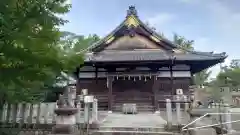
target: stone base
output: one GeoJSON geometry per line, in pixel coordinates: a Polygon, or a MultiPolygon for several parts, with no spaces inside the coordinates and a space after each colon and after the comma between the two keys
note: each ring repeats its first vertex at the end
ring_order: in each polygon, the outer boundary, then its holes
{"type": "Polygon", "coordinates": [[[67,125],[61,124],[62,125],[58,125],[54,126],[52,130],[53,134],[73,134],[75,130],[75,126],[71,125],[67,125]]]}
{"type": "MultiPolygon", "coordinates": [[[[46,134],[49,135],[68,135],[70,134],[61,134],[63,133],[59,134],[55,134],[51,133],[53,134],[46,134]]],[[[71,135],[79,135],[79,133],[72,133],[71,135]]]]}
{"type": "Polygon", "coordinates": [[[229,130],[228,133],[236,133],[236,130],[229,130]]]}
{"type": "Polygon", "coordinates": [[[155,111],[155,114],[160,114],[160,111],[155,111]]]}

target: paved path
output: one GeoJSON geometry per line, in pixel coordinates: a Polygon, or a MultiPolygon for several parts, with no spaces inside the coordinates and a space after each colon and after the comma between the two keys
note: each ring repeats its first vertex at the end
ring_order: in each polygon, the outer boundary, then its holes
{"type": "Polygon", "coordinates": [[[116,113],[112,113],[107,116],[104,121],[100,126],[103,127],[138,127],[164,127],[164,126],[166,123],[166,121],[160,116],[156,114],[148,114],[140,113],[135,115],[129,114],[125,115],[127,114],[116,113]]]}

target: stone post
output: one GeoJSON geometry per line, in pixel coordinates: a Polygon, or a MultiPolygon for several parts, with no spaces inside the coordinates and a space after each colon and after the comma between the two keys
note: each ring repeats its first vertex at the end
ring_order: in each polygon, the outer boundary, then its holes
{"type": "MultiPolygon", "coordinates": [[[[224,106],[224,108],[225,112],[224,110],[225,114],[226,112],[225,117],[225,119],[224,117],[225,121],[226,122],[231,122],[232,121],[231,116],[231,110],[229,105],[228,105],[224,106]]],[[[230,133],[234,132],[234,130],[232,128],[232,123],[227,123],[229,124],[226,124],[227,132],[230,133]]]]}
{"type": "Polygon", "coordinates": [[[81,110],[82,112],[81,104],[81,100],[82,96],[81,98],[82,95],[78,95],[77,98],[76,102],[76,106],[78,110],[76,116],[76,120],[77,124],[80,124],[81,122],[81,110]]]}
{"type": "Polygon", "coordinates": [[[92,104],[94,100],[94,97],[91,95],[86,95],[88,96],[84,96],[84,123],[88,125],[92,123],[90,120],[90,117],[93,116],[89,113],[91,113],[90,108],[90,104],[92,104]]]}
{"type": "Polygon", "coordinates": [[[185,101],[184,106],[186,112],[189,108],[189,105],[187,96],[185,94],[184,99],[184,103],[185,101]]]}
{"type": "Polygon", "coordinates": [[[67,89],[67,98],[70,105],[71,106],[75,107],[73,106],[75,106],[76,92],[76,86],[74,85],[69,85],[67,89]]]}
{"type": "Polygon", "coordinates": [[[94,122],[98,122],[98,100],[95,98],[93,102],[92,115],[93,120],[94,122]]]}
{"type": "Polygon", "coordinates": [[[180,101],[180,97],[181,96],[177,95],[176,109],[177,120],[177,124],[180,125],[181,123],[181,110],[180,101]]]}
{"type": "Polygon", "coordinates": [[[172,124],[172,107],[171,100],[170,99],[166,99],[166,103],[167,117],[167,127],[170,128],[171,128],[172,124]]]}

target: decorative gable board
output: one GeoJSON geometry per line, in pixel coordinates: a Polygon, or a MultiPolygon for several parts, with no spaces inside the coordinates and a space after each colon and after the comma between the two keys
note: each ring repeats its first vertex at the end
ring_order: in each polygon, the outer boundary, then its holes
{"type": "Polygon", "coordinates": [[[107,50],[125,50],[142,49],[162,49],[163,51],[163,48],[160,48],[159,45],[157,45],[152,41],[143,36],[136,34],[136,35],[132,37],[128,36],[124,36],[120,37],[113,42],[108,46],[104,49],[107,50]]]}

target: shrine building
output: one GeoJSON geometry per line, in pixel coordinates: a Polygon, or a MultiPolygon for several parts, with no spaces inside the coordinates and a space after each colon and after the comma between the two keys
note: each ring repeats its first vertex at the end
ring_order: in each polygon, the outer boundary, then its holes
{"type": "Polygon", "coordinates": [[[181,48],[180,46],[161,36],[148,26],[142,22],[134,6],[129,6],[126,17],[119,26],[106,36],[96,43],[87,48],[83,64],[77,69],[78,75],[77,90],[79,94],[82,89],[88,89],[89,94],[92,94],[97,97],[99,103],[99,108],[103,110],[114,111],[121,111],[121,106],[125,103],[135,103],[137,106],[139,111],[155,111],[163,107],[166,98],[171,98],[174,102],[174,97],[176,94],[176,89],[182,89],[184,95],[189,95],[189,87],[192,82],[193,75],[201,71],[224,61],[227,56],[225,53],[216,54],[212,52],[204,52],[192,51],[181,48]]]}

